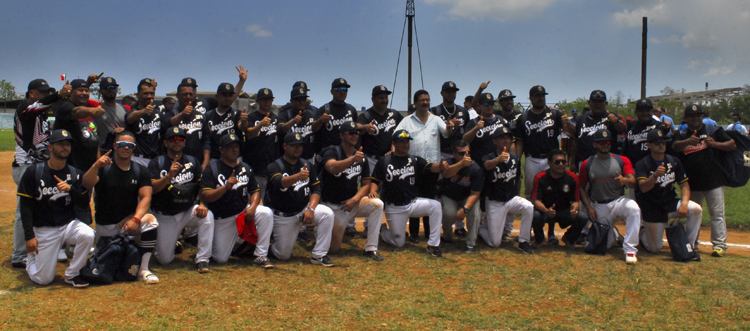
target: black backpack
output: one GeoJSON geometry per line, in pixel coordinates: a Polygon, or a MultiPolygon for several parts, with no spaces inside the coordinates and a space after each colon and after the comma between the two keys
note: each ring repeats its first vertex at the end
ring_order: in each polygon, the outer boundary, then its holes
{"type": "Polygon", "coordinates": [[[113,280],[124,281],[132,281],[137,279],[138,272],[140,265],[140,256],[137,246],[131,242],[127,235],[123,234],[109,237],[101,237],[97,245],[97,252],[89,258],[86,265],[80,271],[80,275],[87,281],[94,284],[112,284],[113,280]]]}
{"type": "Polygon", "coordinates": [[[587,238],[588,243],[584,249],[585,253],[592,254],[605,255],[607,250],[607,244],[610,227],[607,223],[601,223],[597,220],[598,221],[593,221],[589,230],[587,238]]]}

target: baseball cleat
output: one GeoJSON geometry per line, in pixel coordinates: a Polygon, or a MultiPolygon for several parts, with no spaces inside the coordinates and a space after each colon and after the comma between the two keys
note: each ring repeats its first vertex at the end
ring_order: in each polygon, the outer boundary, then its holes
{"type": "Polygon", "coordinates": [[[561,240],[565,245],[567,247],[574,247],[575,245],[575,243],[569,239],[568,240],[567,236],[563,235],[562,239],[561,240]]]}
{"type": "Polygon", "coordinates": [[[714,257],[722,257],[726,254],[725,253],[724,249],[717,247],[715,249],[714,247],[712,254],[710,254],[714,257]]]}
{"type": "Polygon", "coordinates": [[[437,257],[442,257],[442,253],[439,247],[437,246],[427,246],[427,250],[432,256],[437,257]]]}
{"type": "Polygon", "coordinates": [[[197,269],[199,273],[206,273],[210,272],[210,269],[209,264],[207,261],[197,262],[197,269]]]}
{"type": "Polygon", "coordinates": [[[409,236],[409,241],[414,244],[418,244],[419,243],[419,239],[418,235],[416,236],[409,236]]]}
{"type": "Polygon", "coordinates": [[[697,252],[698,251],[694,251],[694,255],[691,259],[690,257],[690,261],[695,262],[699,262],[701,261],[701,257],[700,256],[697,252]]]}
{"type": "Polygon", "coordinates": [[[525,254],[533,254],[534,252],[534,251],[528,242],[520,242],[518,246],[517,246],[519,250],[520,250],[525,254]]]}
{"type": "Polygon", "coordinates": [[[475,246],[467,245],[464,252],[467,253],[476,253],[476,249],[475,246]]]}
{"type": "Polygon", "coordinates": [[[625,260],[626,264],[636,264],[637,262],[637,258],[635,254],[633,253],[627,253],[625,257],[625,260]]]}
{"type": "Polygon", "coordinates": [[[383,261],[384,259],[384,257],[376,251],[364,251],[364,255],[375,261],[383,261]]]}
{"type": "Polygon", "coordinates": [[[72,285],[75,288],[84,288],[89,286],[89,283],[84,280],[80,275],[78,275],[70,279],[64,279],[65,283],[72,285]]]}
{"type": "Polygon", "coordinates": [[[175,247],[174,254],[177,255],[181,254],[184,251],[182,243],[181,243],[178,241],[177,240],[175,247]]]}
{"type": "Polygon", "coordinates": [[[345,230],[345,233],[344,233],[346,236],[353,237],[358,234],[357,230],[355,228],[351,228],[347,227],[345,230]]]}
{"type": "Polygon", "coordinates": [[[559,241],[557,237],[555,236],[550,236],[552,237],[548,237],[548,245],[554,246],[558,246],[559,245],[559,241]]]}
{"type": "Polygon", "coordinates": [[[274,268],[274,266],[267,257],[263,256],[259,256],[254,259],[253,263],[263,268],[264,269],[270,269],[274,268]]]}
{"type": "Polygon", "coordinates": [[[327,255],[319,258],[312,257],[311,259],[311,263],[315,265],[318,265],[326,267],[333,267],[335,264],[327,255]]]}
{"type": "Polygon", "coordinates": [[[12,262],[12,267],[15,268],[24,268],[25,270],[27,262],[27,258],[23,258],[23,260],[18,262],[12,262]]]}

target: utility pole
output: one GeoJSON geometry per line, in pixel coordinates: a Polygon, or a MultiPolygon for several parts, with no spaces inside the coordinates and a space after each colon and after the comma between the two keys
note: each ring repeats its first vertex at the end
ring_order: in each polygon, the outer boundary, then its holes
{"type": "Polygon", "coordinates": [[[413,20],[415,13],[414,4],[414,0],[407,0],[406,9],[406,16],[408,20],[408,71],[407,78],[408,76],[407,105],[407,109],[409,108],[408,106],[411,105],[412,85],[412,42],[413,20]]]}
{"type": "Polygon", "coordinates": [[[647,17],[643,17],[642,20],[643,24],[642,37],[642,57],[641,80],[641,87],[640,98],[642,99],[646,98],[646,82],[647,60],[647,17]]]}

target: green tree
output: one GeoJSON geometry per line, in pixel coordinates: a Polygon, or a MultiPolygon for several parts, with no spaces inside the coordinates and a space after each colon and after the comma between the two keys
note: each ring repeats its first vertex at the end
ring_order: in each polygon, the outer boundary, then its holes
{"type": "Polygon", "coordinates": [[[0,81],[0,100],[5,101],[9,101],[14,99],[15,97],[15,92],[16,94],[15,88],[11,83],[3,79],[3,80],[0,81]]]}

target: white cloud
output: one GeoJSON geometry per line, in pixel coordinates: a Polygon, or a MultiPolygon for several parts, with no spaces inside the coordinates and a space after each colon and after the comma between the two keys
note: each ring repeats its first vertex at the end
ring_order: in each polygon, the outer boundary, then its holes
{"type": "Polygon", "coordinates": [[[253,24],[246,27],[246,31],[255,37],[270,37],[274,34],[271,31],[264,29],[261,25],[257,24],[253,24]]]}
{"type": "Polygon", "coordinates": [[[534,18],[542,14],[544,10],[556,2],[558,0],[536,0],[532,1],[526,0],[463,0],[459,1],[453,0],[425,0],[426,3],[432,5],[449,5],[448,15],[452,18],[467,18],[473,20],[491,19],[499,21],[505,21],[534,18]]]}
{"type": "Polygon", "coordinates": [[[734,71],[735,67],[734,65],[730,65],[728,66],[723,66],[710,68],[703,76],[703,77],[716,76],[723,76],[731,74],[734,71]]]}

